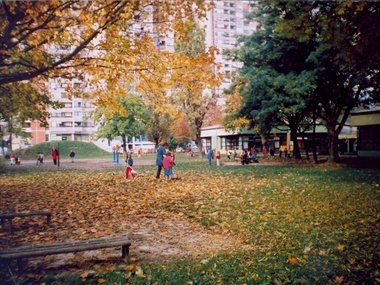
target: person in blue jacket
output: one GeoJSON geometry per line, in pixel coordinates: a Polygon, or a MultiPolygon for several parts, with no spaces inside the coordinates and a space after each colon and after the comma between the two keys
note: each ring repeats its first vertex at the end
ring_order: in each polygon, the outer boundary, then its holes
{"type": "Polygon", "coordinates": [[[166,150],[165,147],[167,147],[167,143],[165,143],[162,145],[160,144],[157,150],[156,155],[156,164],[158,168],[157,169],[156,178],[159,179],[160,177],[163,165],[163,163],[164,155],[166,154],[166,150]]]}
{"type": "Polygon", "coordinates": [[[207,155],[208,163],[209,167],[211,164],[211,163],[213,156],[213,151],[211,147],[208,151],[207,155]]]}

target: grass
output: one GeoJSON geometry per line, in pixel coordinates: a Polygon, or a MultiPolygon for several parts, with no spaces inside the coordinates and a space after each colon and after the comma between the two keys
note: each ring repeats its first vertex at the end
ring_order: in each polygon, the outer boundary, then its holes
{"type": "MultiPolygon", "coordinates": [[[[133,195],[137,195],[144,205],[134,204],[138,209],[154,213],[163,211],[182,215],[204,226],[216,229],[221,232],[238,237],[250,246],[250,250],[242,250],[196,259],[189,259],[173,262],[141,265],[141,270],[120,268],[105,272],[98,272],[85,280],[74,274],[69,277],[45,276],[38,282],[49,284],[139,284],[322,284],[376,284],[380,282],[379,262],[380,252],[378,247],[380,240],[379,220],[380,216],[380,174],[378,170],[345,168],[318,166],[239,166],[207,167],[206,160],[178,156],[178,164],[174,170],[181,179],[177,181],[172,181],[169,187],[143,178],[134,182],[134,192],[128,192],[128,199],[134,200],[133,195]]],[[[107,183],[114,185],[112,189],[125,186],[110,181],[98,174],[87,173],[85,178],[78,174],[72,173],[72,178],[80,185],[97,178],[100,189],[106,190],[100,185],[107,183]]],[[[143,173],[147,177],[154,176],[155,168],[151,166],[139,167],[139,174],[143,173]]],[[[62,177],[55,173],[45,179],[59,182],[62,177]]],[[[17,184],[17,177],[9,176],[7,184],[13,179],[17,184]]]]}
{"type": "Polygon", "coordinates": [[[35,159],[38,152],[43,152],[46,157],[50,156],[52,147],[59,148],[60,153],[61,157],[69,157],[69,154],[72,149],[76,152],[76,158],[101,158],[110,157],[109,153],[101,149],[94,144],[85,142],[77,141],[53,141],[51,142],[43,143],[35,145],[26,149],[19,151],[22,155],[22,159],[35,159]]]}

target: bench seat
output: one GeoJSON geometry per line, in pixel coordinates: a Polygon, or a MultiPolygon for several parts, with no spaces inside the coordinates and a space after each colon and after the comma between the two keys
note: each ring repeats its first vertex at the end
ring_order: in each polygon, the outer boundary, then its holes
{"type": "Polygon", "coordinates": [[[58,254],[68,253],[92,250],[122,246],[122,256],[123,258],[129,255],[129,248],[131,243],[127,234],[119,236],[115,237],[102,238],[89,240],[85,240],[65,242],[61,242],[53,244],[40,245],[34,246],[23,246],[11,248],[0,250],[0,260],[9,260],[16,259],[20,266],[22,258],[34,257],[58,254]]]}
{"type": "Polygon", "coordinates": [[[23,217],[42,216],[46,216],[47,225],[48,224],[50,224],[51,220],[51,212],[49,211],[33,211],[29,212],[25,212],[5,213],[0,213],[0,222],[2,226],[4,229],[5,221],[8,220],[8,229],[11,234],[12,232],[12,222],[13,218],[19,217],[23,217]]]}

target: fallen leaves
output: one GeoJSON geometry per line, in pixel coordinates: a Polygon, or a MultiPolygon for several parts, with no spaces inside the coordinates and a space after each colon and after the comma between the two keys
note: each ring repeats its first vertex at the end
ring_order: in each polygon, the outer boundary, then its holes
{"type": "MultiPolygon", "coordinates": [[[[315,170],[322,177],[309,179],[308,175],[287,174],[284,179],[282,174],[266,175],[267,168],[260,168],[261,174],[247,168],[234,171],[228,169],[223,172],[192,172],[192,176],[177,172],[183,179],[168,181],[162,180],[158,183],[154,176],[148,174],[130,183],[126,182],[122,176],[107,172],[61,172],[9,177],[0,181],[0,212],[9,211],[50,210],[52,214],[52,222],[50,226],[38,219],[27,221],[23,219],[15,220],[15,231],[12,235],[0,232],[0,246],[4,247],[13,245],[33,243],[50,243],[61,240],[84,239],[114,235],[140,228],[142,220],[150,221],[157,220],[175,223],[173,218],[192,221],[192,231],[203,231],[207,228],[211,233],[232,236],[248,244],[250,249],[269,254],[257,261],[260,264],[271,264],[271,257],[283,254],[279,258],[283,270],[296,270],[317,263],[324,271],[335,270],[341,266],[344,273],[346,268],[359,270],[373,266],[372,254],[378,232],[375,225],[378,214],[378,201],[377,196],[363,187],[362,183],[351,186],[345,181],[330,185],[324,184],[326,173],[315,170]],[[359,243],[361,236],[367,237],[359,243]]],[[[177,223],[170,226],[164,223],[150,224],[154,231],[172,235],[183,230],[177,223]]],[[[126,277],[139,276],[143,278],[148,275],[136,263],[126,267],[126,277]]],[[[264,280],[266,272],[252,270],[247,277],[254,281],[264,280]]],[[[346,282],[347,276],[330,274],[332,281],[340,284],[346,282]]],[[[208,256],[202,256],[196,266],[209,266],[208,256]]],[[[216,243],[211,236],[207,240],[210,245],[216,243]]],[[[284,282],[285,278],[275,278],[279,282],[284,282]]],[[[169,235],[162,238],[169,240],[169,235]]],[[[152,236],[152,242],[157,238],[152,236]]],[[[89,278],[83,275],[83,279],[89,278]]]]}
{"type": "Polygon", "coordinates": [[[292,265],[295,265],[299,263],[298,259],[295,257],[289,257],[287,262],[292,265]]]}

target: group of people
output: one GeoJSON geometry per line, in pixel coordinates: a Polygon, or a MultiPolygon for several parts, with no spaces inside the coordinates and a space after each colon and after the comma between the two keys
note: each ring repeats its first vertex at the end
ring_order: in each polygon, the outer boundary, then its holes
{"type": "MultiPolygon", "coordinates": [[[[161,176],[162,170],[164,170],[164,176],[167,180],[171,180],[174,175],[173,170],[173,166],[175,166],[175,154],[167,150],[167,143],[163,143],[165,144],[160,144],[156,152],[156,164],[157,168],[156,177],[158,180],[161,176]]],[[[128,152],[125,162],[127,164],[125,172],[125,179],[130,179],[128,178],[135,179],[137,176],[137,172],[133,168],[134,160],[133,162],[132,152],[128,152]]]]}
{"type": "Polygon", "coordinates": [[[21,163],[21,159],[19,154],[17,152],[16,154],[12,153],[11,153],[10,157],[10,161],[11,165],[20,165],[21,163]]]}
{"type": "MultiPolygon", "coordinates": [[[[53,147],[51,151],[51,155],[54,165],[57,165],[59,160],[59,150],[54,147],[53,147]]],[[[43,164],[44,158],[44,153],[42,152],[38,152],[37,154],[37,158],[36,165],[43,164]]],[[[72,149],[71,148],[69,155],[70,158],[72,163],[74,163],[75,159],[75,155],[76,155],[74,150],[72,149]]]]}
{"type": "Polygon", "coordinates": [[[157,169],[156,178],[159,179],[161,175],[162,169],[164,169],[164,177],[168,180],[172,179],[173,175],[174,175],[173,170],[173,166],[175,166],[175,155],[169,151],[167,149],[167,143],[163,143],[165,144],[159,146],[156,153],[156,161],[157,169]]]}

